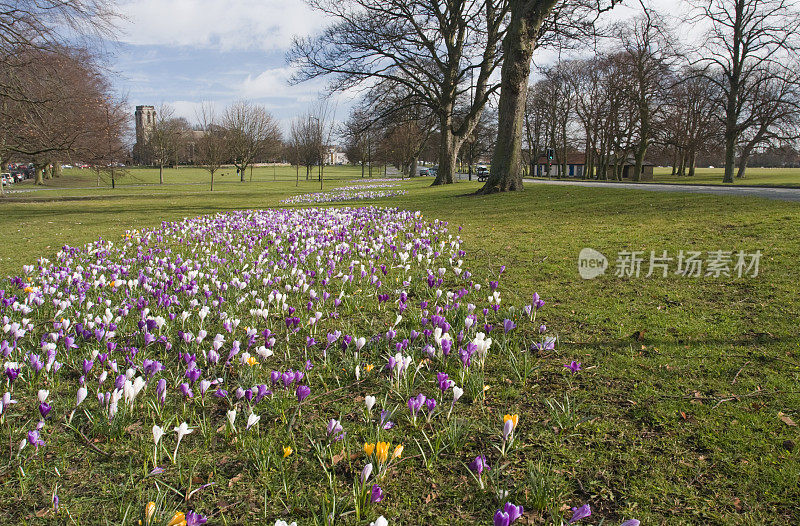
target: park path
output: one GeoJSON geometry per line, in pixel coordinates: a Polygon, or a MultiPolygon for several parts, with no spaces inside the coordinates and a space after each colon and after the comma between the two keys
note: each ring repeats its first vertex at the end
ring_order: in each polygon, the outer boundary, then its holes
{"type": "Polygon", "coordinates": [[[534,179],[524,179],[524,184],[542,184],[564,186],[602,187],[603,188],[626,189],[661,192],[696,193],[735,196],[752,196],[776,200],[800,202],[800,188],[741,187],[729,186],[670,184],[610,182],[552,180],[534,179]]]}

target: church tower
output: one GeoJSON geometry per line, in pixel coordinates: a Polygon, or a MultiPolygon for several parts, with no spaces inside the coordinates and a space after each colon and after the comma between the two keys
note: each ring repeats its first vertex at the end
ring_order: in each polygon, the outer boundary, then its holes
{"type": "Polygon", "coordinates": [[[135,124],[136,142],[133,152],[134,161],[139,164],[149,164],[150,161],[148,153],[147,143],[148,143],[156,122],[156,111],[154,106],[144,105],[140,105],[135,107],[135,124]]]}

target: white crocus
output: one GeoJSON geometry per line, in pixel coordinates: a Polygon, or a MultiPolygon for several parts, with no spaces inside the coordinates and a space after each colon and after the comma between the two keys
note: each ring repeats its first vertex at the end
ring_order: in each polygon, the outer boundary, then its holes
{"type": "Polygon", "coordinates": [[[273,350],[269,349],[264,346],[260,346],[256,351],[256,352],[261,359],[265,360],[270,357],[273,356],[273,350]]]}
{"type": "Polygon", "coordinates": [[[159,442],[164,433],[163,428],[157,425],[153,425],[152,432],[154,443],[156,446],[159,442]]]}
{"type": "Polygon", "coordinates": [[[368,412],[372,413],[371,412],[376,402],[376,398],[373,396],[369,395],[365,396],[365,404],[367,408],[368,412]]]}
{"type": "Polygon", "coordinates": [[[227,419],[232,429],[235,431],[235,427],[234,425],[237,414],[237,411],[234,409],[227,411],[227,419]]]}
{"type": "Polygon", "coordinates": [[[370,523],[370,526],[388,526],[388,520],[383,516],[379,516],[375,521],[370,523]]]}
{"type": "Polygon", "coordinates": [[[176,458],[178,448],[184,436],[193,432],[193,429],[188,427],[188,423],[184,421],[180,426],[175,427],[174,430],[177,434],[177,441],[173,455],[173,464],[176,458]]]}
{"type": "Polygon", "coordinates": [[[251,413],[248,418],[247,424],[246,426],[246,430],[248,430],[253,426],[258,423],[261,417],[261,416],[251,413]]]}
{"type": "Polygon", "coordinates": [[[44,403],[47,399],[49,395],[49,391],[47,390],[43,390],[43,389],[38,391],[38,399],[40,403],[44,403]]]}
{"type": "Polygon", "coordinates": [[[81,386],[77,391],[77,398],[76,407],[78,406],[84,401],[88,394],[88,390],[83,386],[81,386]]]}

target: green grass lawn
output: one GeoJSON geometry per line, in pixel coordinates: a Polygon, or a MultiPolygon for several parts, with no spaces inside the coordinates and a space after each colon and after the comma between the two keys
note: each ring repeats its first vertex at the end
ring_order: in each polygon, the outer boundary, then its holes
{"type": "MultiPolygon", "coordinates": [[[[501,286],[504,303],[522,305],[535,290],[548,302],[541,318],[560,338],[555,350],[540,352],[534,375],[523,382],[504,373],[489,379],[485,406],[473,408],[475,420],[510,406],[520,413],[523,448],[512,460],[529,524],[551,524],[552,513],[590,501],[595,514],[586,524],[619,524],[623,518],[637,517],[645,524],[796,524],[800,522],[800,432],[780,418],[780,413],[800,423],[800,339],[798,335],[800,279],[800,209],[796,204],[758,199],[591,188],[535,186],[515,195],[471,196],[478,182],[431,188],[429,178],[402,183],[408,195],[363,203],[405,208],[462,228],[468,267],[483,276],[507,267],[501,286]],[[585,247],[597,249],[612,260],[622,250],[665,251],[761,250],[761,274],[756,278],[615,277],[612,272],[595,280],[581,280],[577,267],[578,253],[585,247]],[[564,416],[546,403],[562,399],[566,392],[571,400],[570,424],[559,432],[557,425],[564,416]],[[584,372],[566,379],[562,365],[573,359],[583,363],[584,372]],[[536,489],[545,487],[549,502],[547,511],[535,511],[536,489]]],[[[119,240],[124,230],[158,226],[161,222],[230,210],[276,207],[288,195],[318,191],[319,183],[302,179],[297,188],[291,168],[257,168],[252,183],[237,183],[229,173],[209,193],[206,174],[192,169],[166,170],[166,185],[136,185],[157,182],[157,170],[136,170],[119,180],[118,188],[79,189],[97,182],[90,173],[68,173],[37,191],[13,194],[0,203],[0,273],[16,275],[26,263],[54,255],[64,243],[75,246],[101,238],[119,240]]],[[[389,489],[403,498],[386,502],[384,514],[402,524],[471,524],[494,504],[483,497],[470,498],[477,490],[457,457],[449,458],[435,470],[425,472],[415,446],[406,444],[406,456],[389,489]]],[[[82,475],[117,481],[110,487],[89,483],[74,491],[87,525],[92,512],[110,522],[141,494],[126,488],[127,477],[108,473],[126,462],[106,466],[88,449],[80,454],[94,457],[93,471],[82,475]]],[[[1,523],[36,522],[35,511],[47,506],[49,484],[36,480],[23,497],[9,469],[0,472],[1,523]]],[[[215,498],[234,504],[220,519],[229,524],[258,523],[258,517],[275,517],[265,511],[264,488],[256,476],[245,470],[247,485],[222,483],[215,498]]],[[[800,184],[800,172],[750,171],[745,184],[800,184]]],[[[330,168],[327,188],[361,176],[351,168],[330,168]]],[[[701,170],[692,182],[712,183],[718,174],[701,170]]],[[[199,469],[213,470],[217,458],[202,458],[199,469]]]]}
{"type": "MultiPolygon", "coordinates": [[[[781,186],[787,186],[796,187],[800,186],[800,169],[794,168],[748,168],[744,178],[736,178],[734,185],[781,186]]],[[[654,175],[654,182],[661,183],[700,184],[722,185],[724,169],[720,168],[698,168],[694,177],[671,175],[671,168],[656,167],[654,175]]]]}
{"type": "MultiPolygon", "coordinates": [[[[733,184],[740,186],[767,186],[790,187],[800,187],[800,169],[794,168],[748,168],[744,178],[736,178],[733,184]]],[[[723,185],[724,168],[697,168],[695,177],[672,175],[670,167],[656,167],[654,171],[654,180],[641,182],[646,183],[686,184],[707,185],[723,185]]],[[[575,180],[573,177],[566,180],[575,180]]],[[[623,182],[631,182],[627,180],[623,182]]]]}

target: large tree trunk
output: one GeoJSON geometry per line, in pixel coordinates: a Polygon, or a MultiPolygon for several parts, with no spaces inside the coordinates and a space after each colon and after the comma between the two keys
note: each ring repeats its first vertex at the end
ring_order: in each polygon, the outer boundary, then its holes
{"type": "Polygon", "coordinates": [[[644,160],[646,154],[647,148],[647,143],[643,140],[638,147],[634,155],[635,159],[634,173],[632,175],[631,179],[634,181],[640,181],[641,177],[644,160]]]}
{"type": "Polygon", "coordinates": [[[411,177],[415,177],[417,176],[417,172],[418,158],[414,157],[411,162],[409,172],[409,176],[411,177]]]}
{"type": "Polygon", "coordinates": [[[501,92],[498,109],[498,135],[492,158],[489,178],[479,193],[486,194],[499,192],[524,190],[520,170],[522,129],[527,97],[527,91],[533,45],[533,40],[529,26],[529,22],[522,11],[522,6],[519,1],[512,9],[511,21],[503,42],[504,60],[501,72],[501,92]]]}
{"type": "Polygon", "coordinates": [[[60,162],[58,162],[53,164],[53,176],[59,178],[62,176],[62,167],[60,162]]]}
{"type": "Polygon", "coordinates": [[[692,150],[689,154],[688,158],[689,164],[689,171],[688,176],[690,177],[694,177],[696,173],[696,152],[692,150]]]}
{"type": "Polygon", "coordinates": [[[447,115],[441,118],[441,126],[439,156],[439,164],[436,177],[431,186],[454,183],[454,175],[458,150],[456,138],[452,133],[450,129],[450,112],[445,111],[447,115]]]}
{"type": "Polygon", "coordinates": [[[490,174],[486,183],[477,193],[482,194],[524,190],[521,172],[521,145],[533,46],[527,22],[518,9],[512,15],[510,24],[503,42],[504,60],[501,72],[501,91],[498,108],[498,133],[495,148],[491,159],[490,174]]]}
{"type": "Polygon", "coordinates": [[[736,178],[741,179],[745,178],[745,174],[750,154],[750,150],[745,150],[740,157],[739,162],[736,178]]]}
{"type": "Polygon", "coordinates": [[[735,157],[736,135],[735,131],[726,131],[725,136],[725,169],[723,181],[725,183],[733,183],[734,181],[733,176],[735,168],[735,157]]]}
{"type": "Polygon", "coordinates": [[[44,167],[40,165],[35,165],[34,169],[35,175],[35,184],[38,185],[43,185],[44,181],[43,177],[44,167]]]}
{"type": "Polygon", "coordinates": [[[512,0],[510,4],[510,22],[502,43],[503,47],[504,59],[501,71],[501,90],[498,108],[498,133],[488,181],[477,193],[486,194],[497,192],[523,190],[520,166],[521,156],[521,141],[531,59],[537,36],[543,22],[558,0],[512,0]]]}
{"type": "Polygon", "coordinates": [[[52,179],[52,166],[49,162],[46,166],[45,164],[44,173],[44,177],[47,181],[48,180],[52,179]]]}

